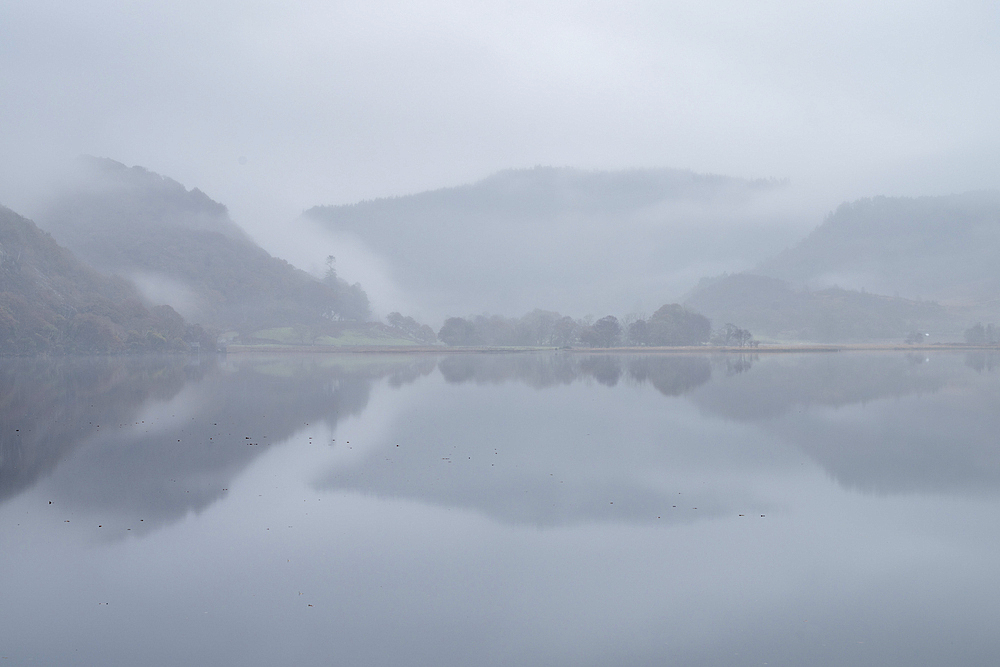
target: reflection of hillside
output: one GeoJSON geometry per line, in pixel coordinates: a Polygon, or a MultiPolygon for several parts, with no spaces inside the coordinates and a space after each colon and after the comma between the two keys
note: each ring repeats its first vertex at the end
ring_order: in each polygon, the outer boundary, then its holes
{"type": "Polygon", "coordinates": [[[802,449],[842,485],[874,493],[1000,491],[1000,451],[994,446],[1000,428],[1000,378],[988,373],[989,359],[955,355],[837,354],[770,358],[740,376],[717,377],[716,381],[693,394],[691,399],[707,413],[739,421],[757,422],[764,430],[802,449]]]}
{"type": "Polygon", "coordinates": [[[187,364],[181,356],[125,358],[110,357],[49,359],[6,359],[0,362],[0,411],[4,418],[4,427],[0,432],[0,500],[16,494],[53,469],[62,458],[82,441],[97,436],[102,424],[105,429],[130,421],[147,400],[166,400],[176,394],[187,381],[200,379],[214,363],[211,358],[200,365],[187,364]]]}
{"type": "Polygon", "coordinates": [[[472,382],[478,384],[497,384],[514,380],[538,388],[572,383],[578,380],[591,379],[611,388],[624,378],[637,383],[649,382],[664,395],[675,396],[683,394],[708,381],[711,376],[711,367],[705,355],[684,355],[544,354],[521,354],[517,355],[456,355],[443,358],[437,366],[448,383],[472,382]]]}
{"type": "Polygon", "coordinates": [[[320,487],[459,508],[480,513],[504,523],[555,526],[602,521],[664,524],[702,520],[728,511],[741,512],[758,504],[733,487],[692,486],[690,476],[718,470],[720,461],[741,459],[729,456],[734,446],[732,438],[705,440],[704,430],[676,423],[677,415],[692,412],[680,401],[665,401],[661,395],[677,396],[711,379],[711,365],[708,356],[680,354],[517,354],[513,355],[457,355],[443,359],[438,366],[449,383],[474,383],[479,386],[447,391],[448,398],[402,416],[383,449],[354,464],[339,466],[322,482],[320,487]],[[636,386],[651,385],[654,390],[635,391],[636,386]],[[547,388],[541,393],[527,388],[547,388]]]}
{"type": "Polygon", "coordinates": [[[23,415],[15,428],[37,434],[32,441],[4,447],[0,470],[3,496],[12,496],[51,471],[51,491],[65,506],[144,518],[147,527],[202,509],[222,495],[233,477],[271,444],[280,442],[308,424],[324,420],[334,426],[343,416],[360,413],[367,405],[372,382],[386,376],[401,384],[434,370],[433,359],[342,364],[307,356],[276,359],[240,359],[192,367],[175,358],[162,362],[166,367],[150,369],[151,360],[130,358],[102,360],[89,372],[66,370],[75,364],[66,360],[31,362],[37,367],[9,370],[4,379],[19,389],[5,392],[6,414],[23,415]],[[39,408],[16,410],[30,401],[39,408]],[[49,428],[52,414],[58,427],[49,428]]]}
{"type": "Polygon", "coordinates": [[[761,421],[778,417],[798,408],[810,406],[840,407],[885,398],[929,393],[939,390],[948,379],[939,365],[915,365],[902,355],[882,354],[813,353],[769,357],[765,362],[754,365],[751,372],[728,372],[700,389],[690,397],[706,413],[740,421],[761,421]]]}
{"type": "Polygon", "coordinates": [[[1000,492],[1000,450],[995,446],[1000,429],[1000,387],[995,376],[979,378],[956,374],[945,391],[924,397],[879,402],[850,410],[850,416],[802,414],[776,423],[772,427],[776,433],[795,443],[817,461],[836,479],[845,486],[876,493],[934,492],[939,493],[1000,492]]]}

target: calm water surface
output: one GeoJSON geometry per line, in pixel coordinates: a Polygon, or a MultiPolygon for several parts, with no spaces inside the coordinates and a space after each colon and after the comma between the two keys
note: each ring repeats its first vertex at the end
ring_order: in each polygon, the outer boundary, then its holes
{"type": "Polygon", "coordinates": [[[989,665],[1000,664],[1000,448],[1000,360],[983,353],[850,353],[770,356],[545,355],[208,357],[0,361],[0,665],[86,665],[989,665]]]}

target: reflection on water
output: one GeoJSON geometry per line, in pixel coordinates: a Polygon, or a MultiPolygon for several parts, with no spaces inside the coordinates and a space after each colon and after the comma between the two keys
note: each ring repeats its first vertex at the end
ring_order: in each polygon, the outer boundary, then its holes
{"type": "Polygon", "coordinates": [[[70,359],[55,362],[48,359],[17,359],[0,361],[0,405],[5,425],[0,434],[0,500],[22,491],[41,475],[50,473],[60,459],[80,442],[98,433],[100,425],[127,423],[147,401],[167,399],[181,390],[188,380],[198,381],[204,377],[204,365],[186,364],[175,359],[147,359],[131,360],[127,363],[111,358],[70,359]]]}
{"type": "MultiPolygon", "coordinates": [[[[496,384],[515,379],[537,389],[571,383],[583,379],[592,379],[605,386],[614,387],[621,379],[639,383],[649,382],[660,392],[669,396],[679,395],[709,380],[711,373],[709,358],[703,355],[621,355],[599,354],[582,355],[574,354],[557,354],[535,355],[459,355],[443,358],[439,364],[441,373],[448,383],[473,382],[477,384],[496,384]]],[[[750,367],[749,357],[738,355],[740,363],[750,367]]]]}
{"type": "Polygon", "coordinates": [[[1000,356],[996,353],[988,351],[971,351],[965,354],[965,362],[968,367],[980,373],[984,372],[992,372],[1000,367],[1000,356]]]}
{"type": "Polygon", "coordinates": [[[992,664],[1000,653],[986,622],[1000,610],[987,591],[995,584],[995,514],[1000,503],[1000,371],[991,353],[960,354],[614,355],[569,353],[421,356],[154,357],[0,361],[0,566],[8,577],[0,620],[18,640],[0,650],[25,663],[175,664],[180,661],[232,664],[329,664],[332,654],[351,664],[992,664]]]}
{"type": "MultiPolygon", "coordinates": [[[[67,501],[142,515],[145,529],[209,506],[254,458],[308,425],[322,423],[334,430],[342,417],[363,413],[375,381],[398,388],[438,372],[447,384],[489,386],[519,383],[536,390],[593,382],[606,388],[650,386],[665,397],[682,397],[709,419],[754,424],[777,442],[794,444],[845,486],[882,493],[922,491],[982,491],[1000,488],[1000,460],[991,435],[1000,432],[999,389],[991,353],[970,352],[963,363],[977,374],[963,373],[954,356],[913,359],[913,355],[841,354],[792,355],[760,361],[759,355],[621,355],[538,354],[348,359],[291,355],[279,358],[97,358],[54,360],[6,360],[0,367],[0,399],[6,424],[0,435],[0,500],[14,496],[44,476],[53,477],[52,493],[67,501]],[[87,456],[72,456],[76,448],[86,445],[87,456]]],[[[324,486],[471,508],[510,521],[548,525],[592,520],[652,520],[672,488],[637,485],[632,470],[652,467],[689,434],[679,429],[663,442],[650,442],[648,430],[657,417],[614,404],[615,415],[583,411],[579,400],[540,402],[535,394],[501,394],[499,403],[468,403],[472,395],[459,393],[429,410],[425,405],[406,418],[407,440],[420,444],[395,451],[392,459],[370,457],[325,479],[324,486]],[[561,481],[534,465],[542,450],[562,466],[583,456],[598,473],[561,481]],[[466,460],[490,460],[490,470],[460,465],[450,456],[458,441],[466,460]],[[501,448],[508,458],[492,460],[488,455],[501,448]]],[[[698,438],[697,448],[732,459],[731,442],[698,438]]],[[[702,499],[706,516],[719,502],[702,499]]]]}
{"type": "Polygon", "coordinates": [[[187,359],[175,356],[140,358],[123,357],[46,360],[5,360],[0,367],[0,393],[6,424],[0,436],[0,499],[12,496],[43,476],[53,475],[52,495],[77,506],[98,507],[143,518],[142,530],[204,508],[222,496],[231,479],[272,444],[279,443],[309,423],[324,422],[332,428],[344,416],[361,413],[367,404],[372,381],[385,378],[397,388],[433,371],[434,359],[420,359],[407,363],[332,364],[328,360],[294,356],[264,360],[242,359],[220,362],[214,357],[187,359]],[[86,447],[86,455],[72,456],[79,447],[86,447]]]}

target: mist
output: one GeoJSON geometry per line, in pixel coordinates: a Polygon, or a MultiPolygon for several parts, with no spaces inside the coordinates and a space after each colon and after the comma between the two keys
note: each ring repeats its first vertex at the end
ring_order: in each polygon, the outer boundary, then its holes
{"type": "MultiPolygon", "coordinates": [[[[452,2],[336,4],[322,3],[113,3],[101,0],[84,7],[66,2],[11,3],[0,9],[0,154],[0,202],[32,219],[79,255],[67,231],[78,224],[52,215],[52,202],[80,187],[74,160],[85,154],[146,170],[204,195],[226,213],[199,227],[191,215],[180,225],[190,231],[238,236],[317,279],[364,296],[372,319],[403,311],[436,328],[448,317],[490,312],[516,317],[539,307],[579,317],[654,311],[663,303],[695,300],[703,279],[756,270],[789,282],[789,288],[875,290],[914,300],[926,296],[973,309],[950,315],[952,332],[993,312],[977,305],[985,288],[933,289],[917,278],[896,280],[834,264],[819,278],[775,267],[774,258],[797,245],[843,203],[870,197],[942,196],[997,187],[1000,131],[996,126],[998,40],[986,29],[1000,17],[991,3],[844,3],[807,9],[789,1],[750,7],[727,1],[669,3],[452,2]],[[547,168],[572,178],[624,179],[673,170],[699,178],[726,178],[741,186],[709,195],[666,191],[641,201],[592,200],[586,207],[565,199],[546,210],[514,214],[519,194],[509,190],[502,205],[488,196],[473,207],[422,205],[429,195],[489,187],[505,174],[540,174],[547,168]],[[732,194],[757,181],[774,186],[732,194]]],[[[83,258],[100,271],[133,280],[149,303],[168,302],[187,318],[213,322],[212,309],[229,299],[233,317],[214,319],[220,327],[238,328],[250,320],[216,285],[149,262],[115,262],[92,253],[83,258]]],[[[714,322],[734,312],[701,298],[714,322]]],[[[256,324],[283,322],[274,312],[256,324]]],[[[179,223],[161,211],[151,218],[179,223]]]]}
{"type": "Polygon", "coordinates": [[[994,186],[1000,137],[995,126],[997,41],[987,30],[999,17],[991,3],[844,3],[807,9],[789,1],[751,7],[731,2],[522,3],[374,2],[358,6],[323,3],[129,3],[96,2],[82,6],[68,2],[8,3],[1,10],[4,127],[0,136],[8,176],[41,157],[65,159],[85,152],[140,165],[213,193],[256,238],[315,204],[343,204],[475,181],[501,169],[548,165],[598,169],[670,167],[742,177],[787,177],[816,195],[819,215],[845,199],[876,194],[935,194],[994,186]]]}
{"type": "Polygon", "coordinates": [[[996,516],[1000,513],[1000,74],[1000,2],[936,1],[540,0],[295,0],[5,0],[0,3],[0,552],[2,660],[11,664],[578,665],[1000,665],[996,516]]]}

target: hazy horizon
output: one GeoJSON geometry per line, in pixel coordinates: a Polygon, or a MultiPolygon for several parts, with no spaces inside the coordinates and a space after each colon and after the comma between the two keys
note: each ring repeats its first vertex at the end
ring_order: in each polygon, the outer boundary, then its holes
{"type": "Polygon", "coordinates": [[[994,122],[997,95],[995,63],[1000,44],[986,29],[996,23],[998,8],[982,2],[881,4],[851,2],[821,7],[782,2],[752,8],[729,2],[534,3],[376,2],[358,6],[321,3],[131,3],[126,7],[103,0],[92,3],[6,3],[0,10],[0,102],[4,114],[0,200],[17,209],[41,169],[81,154],[104,156],[170,176],[229,205],[233,218],[267,248],[301,210],[441,188],[479,180],[501,169],[546,165],[593,169],[668,167],[745,178],[788,178],[815,222],[841,201],[865,196],[939,194],[997,187],[1000,132],[994,122]]]}

